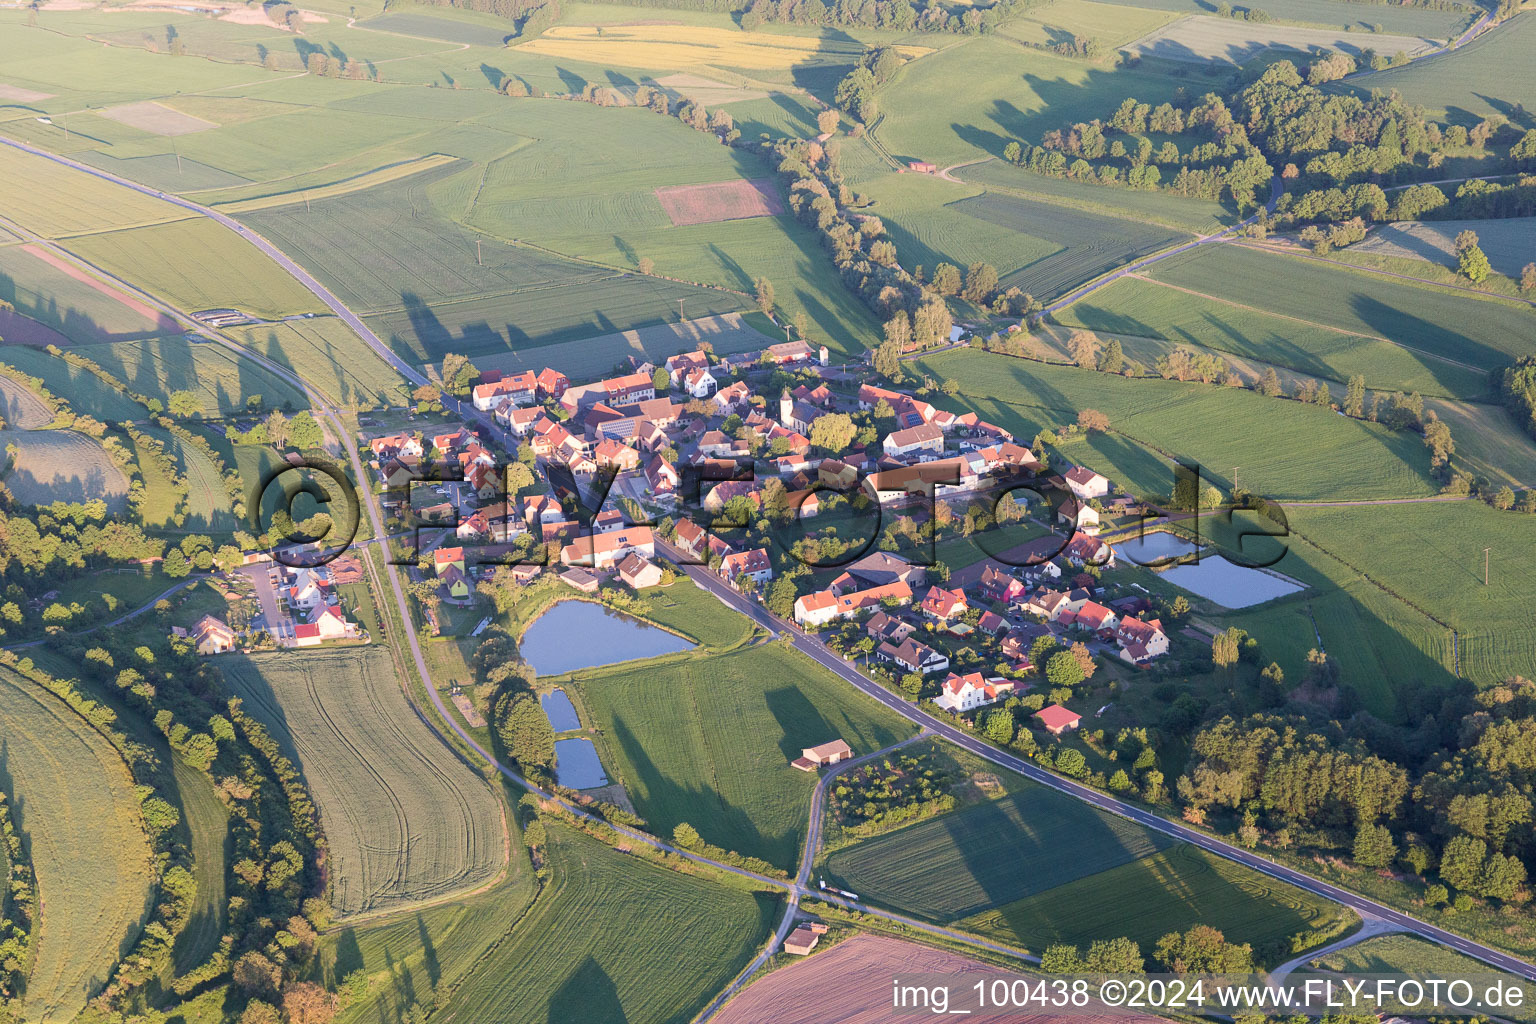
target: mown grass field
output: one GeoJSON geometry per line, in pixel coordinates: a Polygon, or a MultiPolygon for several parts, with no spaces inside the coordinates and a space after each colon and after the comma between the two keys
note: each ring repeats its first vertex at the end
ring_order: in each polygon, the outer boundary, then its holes
{"type": "Polygon", "coordinates": [[[1230,226],[1237,218],[1218,202],[1183,197],[1165,192],[1146,192],[1107,188],[1087,183],[1038,175],[998,158],[956,169],[950,173],[965,182],[983,185],[993,190],[1054,203],[1102,215],[1122,216],[1144,224],[1155,224],[1194,233],[1209,234],[1221,226],[1230,226]]]}
{"type": "Polygon", "coordinates": [[[0,444],[16,446],[17,452],[3,481],[18,502],[24,505],[50,504],[55,501],[81,502],[99,498],[105,500],[110,510],[119,511],[126,506],[129,481],[96,439],[74,430],[0,430],[0,444]]]}
{"type": "Polygon", "coordinates": [[[322,310],[321,301],[237,234],[210,219],[200,217],[184,221],[83,236],[69,241],[71,250],[116,275],[130,281],[182,309],[191,311],[232,306],[264,318],[322,310]]]}
{"type": "MultiPolygon", "coordinates": [[[[334,403],[345,407],[362,409],[404,404],[406,381],[340,319],[330,316],[316,318],[238,329],[232,332],[237,343],[292,371],[334,403]]],[[[266,403],[269,407],[274,404],[269,398],[266,403]]],[[[240,365],[250,367],[249,360],[240,365]]]]}
{"type": "Polygon", "coordinates": [[[1518,280],[1524,266],[1536,255],[1530,244],[1532,233],[1536,231],[1536,218],[1522,218],[1409,222],[1398,222],[1380,226],[1364,241],[1352,248],[1357,251],[1432,262],[1451,270],[1458,268],[1454,239],[1464,230],[1474,231],[1495,272],[1518,280]]]}
{"type": "Polygon", "coordinates": [[[938,379],[954,378],[961,387],[951,406],[971,410],[1031,441],[1039,430],[1075,421],[1078,410],[1093,407],[1110,417],[1112,431],[1072,442],[1062,450],[1067,457],[1105,472],[1114,484],[1141,494],[1170,494],[1173,484],[1172,455],[1201,465],[1203,478],[1223,489],[1231,488],[1233,467],[1239,467],[1242,486],[1277,499],[1334,500],[1423,496],[1438,489],[1429,475],[1428,454],[1417,435],[1391,433],[1380,426],[1347,419],[1319,408],[1262,396],[1248,390],[1148,379],[1137,380],[962,349],[920,360],[916,365],[938,379]]]}
{"type": "Polygon", "coordinates": [[[185,822],[189,833],[193,875],[197,884],[196,898],[186,926],[177,936],[174,948],[174,963],[178,972],[190,969],[203,962],[218,946],[226,915],[226,847],[228,812],[207,778],[174,757],[172,764],[185,822]]]}
{"type": "Polygon", "coordinates": [[[6,426],[21,429],[35,429],[47,426],[54,418],[53,412],[43,400],[25,385],[8,377],[0,377],[0,414],[3,418],[6,426]]]}
{"type": "Polygon", "coordinates": [[[145,426],[145,431],[164,442],[166,452],[174,458],[185,480],[188,495],[187,518],[181,528],[191,532],[228,533],[240,527],[231,507],[231,502],[219,467],[198,448],[184,444],[180,439],[156,426],[145,426]]]}
{"type": "MultiPolygon", "coordinates": [[[[1495,973],[1487,965],[1438,944],[1411,935],[1384,935],[1367,939],[1357,944],[1323,956],[1306,965],[1298,972],[1301,980],[1308,975],[1330,972],[1356,974],[1404,975],[1420,978],[1462,978],[1495,973]]],[[[1536,1013],[1530,1009],[1536,997],[1536,985],[1512,975],[1502,974],[1502,984],[1519,986],[1523,993],[1523,1005],[1517,1008],[1506,1006],[1499,1015],[1518,1022],[1536,1021],[1536,1013]]]]}
{"type": "Polygon", "coordinates": [[[0,361],[39,379],[54,395],[65,398],[75,412],[87,414],[103,422],[114,423],[144,419],[148,415],[145,408],[117,389],[110,387],[96,374],[42,350],[24,346],[6,346],[0,349],[0,361]]]}
{"type": "Polygon", "coordinates": [[[934,818],[838,850],[827,858],[823,869],[833,884],[858,892],[862,898],[949,924],[998,905],[1008,904],[1152,854],[1166,847],[1171,840],[1045,787],[1030,785],[1011,795],[934,818]]]}
{"type": "Polygon", "coordinates": [[[1000,30],[1003,35],[1028,43],[1039,45],[1053,45],[1080,36],[1098,40],[1110,48],[1121,46],[1179,17],[1176,12],[1111,3],[1098,3],[1091,0],[1059,0],[1042,10],[1009,20],[1000,30]]]}
{"type": "MultiPolygon", "coordinates": [[[[559,25],[516,47],[523,51],[601,64],[643,68],[693,68],[699,66],[717,66],[746,71],[788,70],[818,63],[847,66],[856,62],[864,47],[859,42],[831,32],[825,36],[742,31],[701,25],[654,24],[595,26],[559,25]]],[[[927,47],[905,46],[899,48],[903,56],[911,59],[927,52],[927,47]]]]}
{"type": "Polygon", "coordinates": [[[578,676],[575,684],[597,730],[609,774],[622,784],[651,831],[666,838],[680,822],[692,824],[706,841],[789,869],[803,840],[814,778],[788,765],[803,748],[841,737],[858,753],[870,752],[912,734],[910,725],[873,702],[857,696],[803,656],[771,644],[707,658],[688,654],[613,671],[598,670],[578,676]]]}
{"type": "Polygon", "coordinates": [[[302,770],[316,800],[329,842],[330,899],[340,916],[398,908],[480,886],[498,873],[506,860],[500,802],[488,784],[444,748],[415,715],[398,683],[389,654],[376,646],[332,651],[259,655],[222,661],[227,680],[251,713],[270,727],[302,770]]]}
{"type": "MultiPolygon", "coordinates": [[[[1261,5],[1275,19],[1327,26],[1353,25],[1358,28],[1378,23],[1387,31],[1447,38],[1457,26],[1468,24],[1473,16],[1470,4],[1461,10],[1433,10],[1395,5],[1373,5],[1367,10],[1347,0],[1274,0],[1261,5]]],[[[1215,9],[1201,0],[1118,0],[1128,6],[1187,14],[1209,14],[1215,9]]]]}
{"type": "Polygon", "coordinates": [[[758,949],[771,929],[777,901],[773,896],[724,887],[715,881],[658,867],[618,852],[562,825],[549,825],[551,878],[528,915],[440,1005],[434,1016],[446,1024],[465,1024],[489,1019],[513,1021],[580,1021],[596,1024],[683,1024],[692,1019],[758,949]]]}
{"type": "Polygon", "coordinates": [[[188,212],[93,176],[7,146],[0,146],[0,178],[7,182],[8,199],[7,216],[40,235],[55,238],[77,233],[186,219],[188,212]]]}
{"type": "MultiPolygon", "coordinates": [[[[960,927],[1038,950],[1058,941],[1085,944],[1094,939],[1127,936],[1149,952],[1161,935],[1203,924],[1220,929],[1229,941],[1252,943],[1257,952],[1273,943],[1287,944],[1289,936],[1356,919],[1352,911],[1187,845],[1176,845],[1160,852],[1060,886],[960,921],[960,927]]],[[[1282,958],[1270,957],[1270,966],[1282,958]]]]}
{"type": "Polygon", "coordinates": [[[173,391],[191,391],[198,399],[202,416],[215,419],[243,412],[248,398],[259,395],[265,408],[303,409],[309,402],[300,390],[261,366],[216,343],[195,342],[179,337],[123,343],[93,349],[87,354],[104,369],[129,385],[132,390],[166,403],[173,391]]]}
{"type": "Polygon", "coordinates": [[[22,1009],[28,1021],[70,1021],[104,984],[117,960],[136,941],[150,899],[151,855],[131,777],[116,750],[59,699],[7,669],[0,672],[0,717],[8,724],[0,751],[0,783],[9,798],[17,828],[24,836],[33,863],[41,904],[40,919],[34,927],[35,955],[22,1009]]]}
{"type": "Polygon", "coordinates": [[[682,634],[704,648],[716,651],[733,649],[746,642],[753,634],[755,627],[751,620],[721,602],[711,594],[694,585],[681,574],[672,587],[652,589],[645,594],[649,607],[642,612],[648,618],[682,634]]]}

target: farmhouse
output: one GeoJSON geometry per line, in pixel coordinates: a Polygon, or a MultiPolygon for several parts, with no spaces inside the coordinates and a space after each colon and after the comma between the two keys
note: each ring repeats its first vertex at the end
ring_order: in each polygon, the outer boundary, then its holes
{"type": "Polygon", "coordinates": [[[1059,736],[1066,732],[1077,730],[1082,716],[1058,704],[1052,704],[1035,713],[1034,718],[1038,719],[1046,730],[1053,735],[1059,736]]]}
{"type": "Polygon", "coordinates": [[[901,605],[910,604],[912,597],[911,588],[904,582],[842,594],[827,590],[801,596],[794,604],[794,620],[803,626],[818,627],[837,618],[849,618],[879,606],[888,601],[901,605]]]}
{"type": "Polygon", "coordinates": [[[238,638],[236,633],[227,623],[208,613],[196,622],[191,631],[197,653],[202,656],[227,652],[234,649],[238,638]]]}
{"type": "Polygon", "coordinates": [[[1075,466],[1062,475],[1066,485],[1079,500],[1084,502],[1107,495],[1110,488],[1108,479],[1093,471],[1081,466],[1075,466]]]}
{"type": "Polygon", "coordinates": [[[958,457],[939,460],[893,469],[882,470],[866,477],[861,485],[870,498],[884,504],[901,501],[915,495],[942,495],[975,488],[979,478],[968,459],[958,457]]]}
{"type": "Polygon", "coordinates": [[[829,765],[851,758],[852,754],[851,747],[843,740],[839,738],[813,747],[802,749],[802,756],[790,762],[793,766],[804,771],[813,771],[818,767],[829,765]]]}
{"type": "Polygon", "coordinates": [[[764,351],[763,356],[774,364],[781,366],[793,363],[810,361],[816,358],[816,353],[806,341],[796,341],[781,343],[769,346],[764,351]]]}
{"type": "Polygon", "coordinates": [[[987,679],[978,672],[972,672],[963,676],[952,673],[944,682],[940,694],[935,700],[935,704],[946,711],[963,712],[996,702],[1015,688],[1011,681],[1000,678],[987,679]]]}
{"type": "Polygon", "coordinates": [[[662,571],[657,565],[638,554],[631,553],[618,565],[618,576],[621,581],[636,591],[659,585],[662,580],[662,571]]]}

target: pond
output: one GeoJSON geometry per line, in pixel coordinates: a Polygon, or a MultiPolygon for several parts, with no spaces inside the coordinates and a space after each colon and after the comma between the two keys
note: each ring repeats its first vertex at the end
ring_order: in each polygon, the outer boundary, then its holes
{"type": "Polygon", "coordinates": [[[1157,531],[1136,538],[1116,542],[1113,546],[1117,559],[1126,559],[1138,565],[1156,567],[1174,559],[1194,552],[1199,549],[1190,542],[1172,533],[1157,531]]]}
{"type": "Polygon", "coordinates": [[[580,728],[579,717],[569,697],[563,689],[556,689],[541,696],[541,704],[554,732],[559,733],[573,731],[580,728]]]}
{"type": "Polygon", "coordinates": [[[607,785],[608,781],[592,740],[584,738],[572,738],[555,741],[556,775],[559,785],[573,789],[590,789],[607,785]]]}
{"type": "Polygon", "coordinates": [[[1218,555],[1203,557],[1198,564],[1176,566],[1162,571],[1162,578],[1228,609],[1245,608],[1305,589],[1302,585],[1256,569],[1237,565],[1218,555]]]}
{"type": "Polygon", "coordinates": [[[538,617],[527,629],[519,645],[521,655],[540,676],[557,675],[572,671],[688,650],[694,645],[678,636],[593,602],[566,600],[557,603],[538,617]]]}

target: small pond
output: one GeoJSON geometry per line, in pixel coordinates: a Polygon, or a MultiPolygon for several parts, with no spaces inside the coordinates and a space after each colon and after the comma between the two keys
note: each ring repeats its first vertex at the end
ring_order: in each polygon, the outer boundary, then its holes
{"type": "Polygon", "coordinates": [[[561,733],[580,729],[580,719],[569,697],[563,689],[556,689],[541,696],[541,704],[554,732],[561,733]]]}
{"type": "Polygon", "coordinates": [[[1176,566],[1162,571],[1161,576],[1176,585],[1229,609],[1243,608],[1258,604],[1302,590],[1304,586],[1256,569],[1237,565],[1218,555],[1203,557],[1198,564],[1176,566]]]}
{"type": "Polygon", "coordinates": [[[525,632],[519,646],[521,654],[539,676],[557,675],[572,671],[688,650],[694,645],[676,635],[592,602],[568,600],[557,603],[537,618],[525,632]]]}
{"type": "Polygon", "coordinates": [[[1126,559],[1138,565],[1157,567],[1170,560],[1195,552],[1198,548],[1194,544],[1175,534],[1159,530],[1136,538],[1116,542],[1113,546],[1117,559],[1126,559]]]}
{"type": "Polygon", "coordinates": [[[555,746],[557,782],[562,786],[578,790],[595,788],[607,785],[608,781],[592,740],[584,738],[571,738],[556,741],[555,746]]]}

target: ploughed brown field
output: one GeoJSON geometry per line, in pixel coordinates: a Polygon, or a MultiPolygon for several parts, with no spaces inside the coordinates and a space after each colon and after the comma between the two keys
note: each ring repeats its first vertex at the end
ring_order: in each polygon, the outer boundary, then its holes
{"type": "MultiPolygon", "coordinates": [[[[882,936],[860,934],[752,983],[715,1017],[716,1024],[899,1024],[937,1015],[892,1011],[892,977],[910,978],[920,975],[949,975],[951,992],[959,992],[970,985],[965,976],[1002,972],[992,966],[950,952],[882,936]]],[[[963,1015],[968,1024],[1050,1024],[1059,1018],[1046,1014],[1012,1012],[963,1015]]],[[[1073,1024],[1159,1024],[1157,1018],[1105,1014],[1098,1016],[1072,1016],[1073,1024]]]]}
{"type": "Polygon", "coordinates": [[[784,209],[772,182],[768,180],[736,180],[725,182],[658,188],[654,193],[675,227],[782,214],[784,209]]]}

